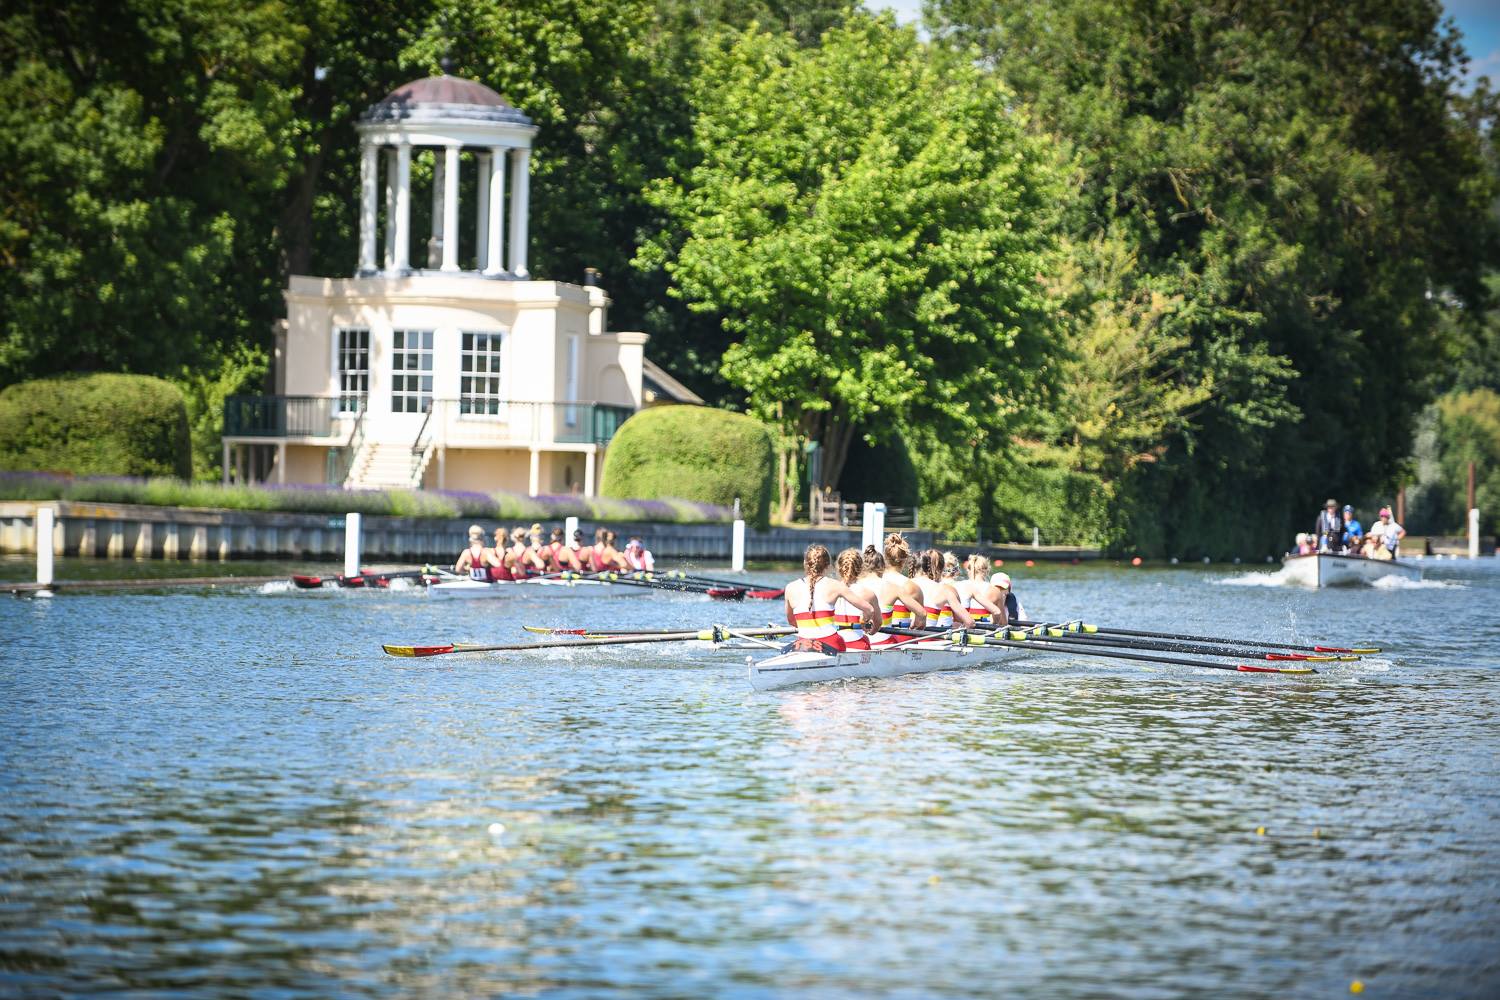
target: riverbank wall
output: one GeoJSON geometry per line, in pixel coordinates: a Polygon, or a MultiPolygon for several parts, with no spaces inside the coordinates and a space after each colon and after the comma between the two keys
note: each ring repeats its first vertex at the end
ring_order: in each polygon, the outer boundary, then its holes
{"type": "MultiPolygon", "coordinates": [[[[0,552],[30,554],[37,552],[35,518],[37,507],[50,506],[56,512],[51,546],[55,555],[107,559],[172,559],[195,560],[268,559],[339,561],[344,557],[345,519],[342,515],[198,509],[67,501],[0,501],[0,552]]],[[[449,563],[464,544],[471,520],[362,516],[362,553],[364,562],[449,563]]],[[[640,535],[658,559],[728,561],[731,555],[732,533],[730,524],[607,523],[622,539],[640,535]]],[[[753,561],[799,561],[808,543],[820,542],[835,551],[860,544],[860,529],[775,527],[764,531],[746,530],[746,558],[753,561]]],[[[933,533],[917,530],[904,532],[916,548],[933,545],[933,533]]],[[[596,524],[580,519],[580,528],[591,541],[596,524]]],[[[480,521],[490,531],[501,523],[480,521]]]]}

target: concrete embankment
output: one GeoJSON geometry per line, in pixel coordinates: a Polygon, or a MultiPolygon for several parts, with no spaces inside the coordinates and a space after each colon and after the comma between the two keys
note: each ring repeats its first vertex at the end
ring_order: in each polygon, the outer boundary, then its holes
{"type": "MultiPolygon", "coordinates": [[[[215,510],[67,501],[0,501],[0,553],[36,553],[35,509],[50,505],[56,512],[52,543],[55,555],[99,558],[226,560],[240,558],[270,558],[337,561],[344,555],[345,518],[341,515],[215,510]]],[[[430,519],[365,515],[362,519],[363,561],[449,562],[463,546],[467,528],[475,519],[430,519]]],[[[638,534],[659,559],[728,561],[731,553],[731,527],[727,524],[676,524],[609,522],[622,541],[638,534]]],[[[800,560],[807,544],[820,541],[834,551],[859,544],[860,530],[782,528],[746,531],[746,557],[753,561],[800,560]]],[[[907,531],[915,547],[932,545],[932,532],[907,531]]],[[[580,526],[590,541],[596,524],[582,519],[580,526]]],[[[489,530],[502,522],[478,519],[489,530]]]]}

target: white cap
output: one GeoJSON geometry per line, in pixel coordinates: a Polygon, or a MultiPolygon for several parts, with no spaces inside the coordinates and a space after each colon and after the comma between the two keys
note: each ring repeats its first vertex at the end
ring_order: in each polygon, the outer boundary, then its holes
{"type": "Polygon", "coordinates": [[[1006,572],[997,572],[991,576],[990,583],[1008,590],[1011,588],[1011,578],[1006,572]]]}

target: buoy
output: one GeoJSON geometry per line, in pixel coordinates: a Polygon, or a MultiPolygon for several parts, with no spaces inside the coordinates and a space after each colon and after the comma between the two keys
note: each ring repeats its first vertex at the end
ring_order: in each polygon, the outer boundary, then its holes
{"type": "Polygon", "coordinates": [[[1003,567],[1005,561],[1001,558],[996,558],[993,563],[996,568],[1003,567]]]}
{"type": "Polygon", "coordinates": [[[1178,565],[1179,561],[1177,557],[1171,557],[1169,561],[1171,565],[1178,565]]]}
{"type": "Polygon", "coordinates": [[[1025,566],[1029,568],[1034,567],[1035,564],[1033,560],[1029,559],[1025,561],[1025,566]]]}
{"type": "Polygon", "coordinates": [[[487,829],[488,834],[494,839],[499,840],[505,832],[505,825],[499,822],[492,822],[487,829]]]}
{"type": "Polygon", "coordinates": [[[1265,826],[1260,826],[1256,828],[1256,832],[1257,836],[1265,836],[1265,826]]]}
{"type": "Polygon", "coordinates": [[[1359,980],[1355,980],[1350,983],[1350,993],[1358,994],[1362,993],[1364,989],[1364,984],[1359,980]]]}
{"type": "Polygon", "coordinates": [[[1142,565],[1142,559],[1139,555],[1131,559],[1131,566],[1138,566],[1142,565]]]}
{"type": "Polygon", "coordinates": [[[1234,557],[1232,561],[1232,565],[1240,565],[1242,560],[1238,557],[1234,557]]]}
{"type": "Polygon", "coordinates": [[[1209,556],[1205,556],[1201,559],[1203,564],[1210,564],[1211,560],[1209,556]]]}

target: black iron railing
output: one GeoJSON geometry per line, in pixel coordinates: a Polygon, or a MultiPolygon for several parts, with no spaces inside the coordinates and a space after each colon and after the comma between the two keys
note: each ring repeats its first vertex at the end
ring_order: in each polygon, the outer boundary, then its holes
{"type": "Polygon", "coordinates": [[[235,437],[300,437],[323,438],[339,436],[334,419],[339,416],[354,416],[363,410],[364,400],[346,400],[340,397],[300,396],[238,395],[226,399],[224,415],[224,435],[235,437]]]}

